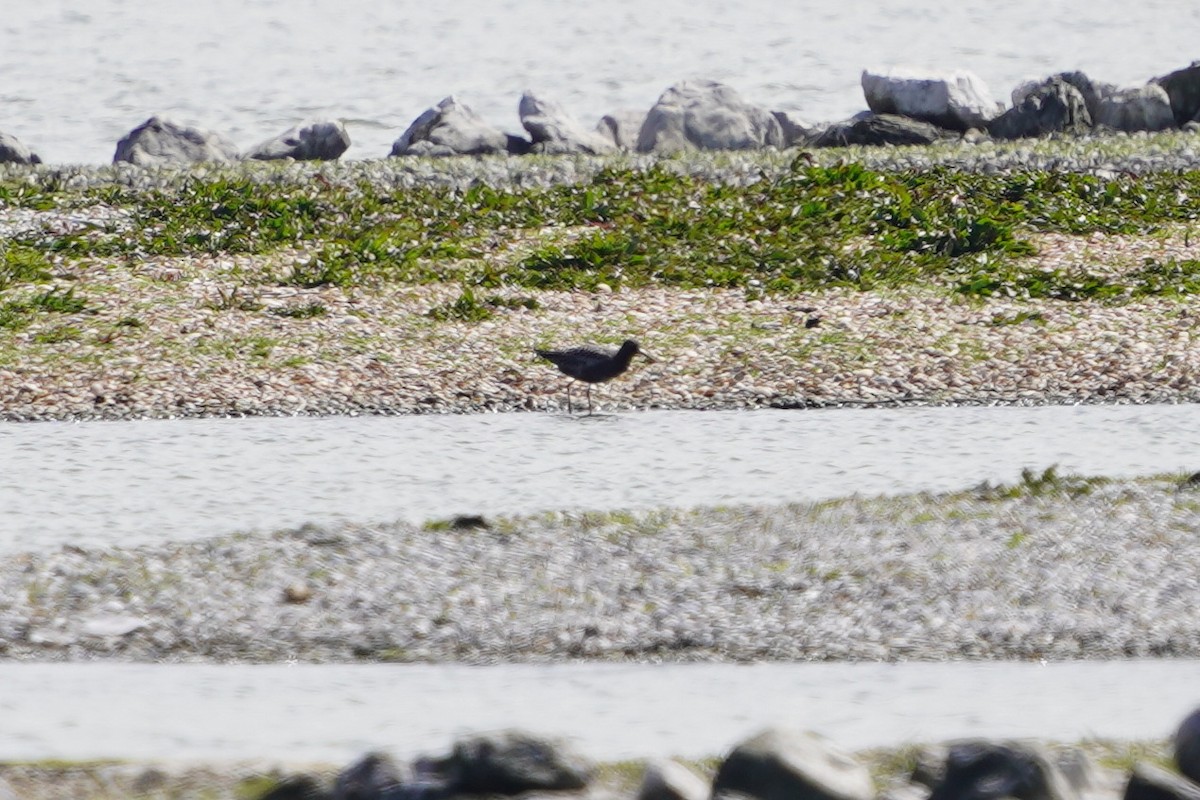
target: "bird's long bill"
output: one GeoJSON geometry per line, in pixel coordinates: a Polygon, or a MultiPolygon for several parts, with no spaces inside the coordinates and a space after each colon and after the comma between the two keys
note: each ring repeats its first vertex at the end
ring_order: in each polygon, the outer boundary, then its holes
{"type": "Polygon", "coordinates": [[[639,350],[637,354],[643,357],[648,361],[655,364],[658,360],[650,355],[644,351],[639,350]]]}

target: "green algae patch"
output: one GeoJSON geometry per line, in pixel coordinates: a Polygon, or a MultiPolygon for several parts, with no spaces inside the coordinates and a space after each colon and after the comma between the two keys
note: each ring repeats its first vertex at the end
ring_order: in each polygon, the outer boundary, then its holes
{"type": "Polygon", "coordinates": [[[360,178],[270,183],[252,171],[191,175],[144,190],[111,184],[80,189],[0,183],[0,207],[107,207],[123,211],[105,222],[53,233],[37,226],[13,235],[0,274],[15,283],[44,279],[51,256],[68,259],[213,256],[298,250],[306,255],[266,280],[302,288],[457,282],[463,287],[593,291],[598,287],[735,288],[785,294],[847,288],[866,291],[905,285],[939,286],[967,295],[1111,301],[1148,296],[1189,296],[1200,286],[1195,259],[1151,262],[1116,279],[1083,271],[1046,271],[1025,263],[1037,250],[1036,233],[1147,235],[1165,226],[1194,223],[1200,172],[1101,175],[1028,168],[993,174],[945,167],[873,169],[856,162],[813,163],[809,157],[782,163],[766,161],[754,180],[692,175],[669,161],[632,166],[619,160],[580,180],[549,186],[396,187],[360,178]],[[499,245],[520,240],[529,244],[515,252],[499,245]]]}

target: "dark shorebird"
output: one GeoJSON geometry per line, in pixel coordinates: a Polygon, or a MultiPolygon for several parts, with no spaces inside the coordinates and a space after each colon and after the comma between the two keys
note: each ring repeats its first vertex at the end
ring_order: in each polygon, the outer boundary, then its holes
{"type": "MultiPolygon", "coordinates": [[[[607,381],[624,373],[635,355],[640,355],[652,362],[656,360],[641,350],[635,340],[627,340],[615,351],[591,345],[586,345],[563,350],[534,350],[537,355],[555,364],[560,371],[575,380],[583,381],[587,386],[588,414],[593,413],[590,398],[590,384],[607,381]]],[[[567,389],[568,414],[573,412],[570,396],[572,382],[567,389]]]]}

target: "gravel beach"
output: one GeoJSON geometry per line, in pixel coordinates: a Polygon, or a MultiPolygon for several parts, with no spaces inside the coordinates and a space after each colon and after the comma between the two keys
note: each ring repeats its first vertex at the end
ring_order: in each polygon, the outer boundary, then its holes
{"type": "MultiPolygon", "coordinates": [[[[1200,396],[1195,379],[1200,362],[1194,306],[1187,299],[1148,297],[1113,303],[1006,297],[969,298],[944,290],[918,286],[862,291],[834,288],[820,293],[776,295],[741,290],[599,287],[593,292],[498,288],[491,318],[476,322],[436,318],[463,291],[459,285],[438,283],[310,288],[283,285],[269,277],[314,257],[311,252],[287,248],[268,253],[56,259],[51,290],[76,292],[81,308],[38,316],[18,329],[0,325],[0,418],[10,420],[161,418],[211,416],[543,411],[563,408],[566,379],[533,357],[533,349],[636,338],[659,360],[597,390],[597,405],[607,409],[653,408],[690,409],[920,404],[1130,402],[1195,402],[1200,396]]],[[[867,167],[895,169],[940,166],[981,173],[1021,167],[1115,175],[1191,170],[1198,162],[1194,135],[1167,135],[1005,145],[962,143],[931,148],[816,151],[815,160],[832,165],[851,158],[867,167]]],[[[387,187],[560,185],[585,179],[612,161],[561,159],[396,160],[248,169],[263,184],[354,186],[363,181],[387,187]]],[[[1036,270],[1117,278],[1147,263],[1187,263],[1200,249],[1190,223],[1168,222],[1144,234],[1026,234],[1036,252],[1022,262],[1036,270]]],[[[0,235],[51,235],[100,229],[120,230],[128,210],[103,204],[65,209],[35,209],[0,203],[0,235]]],[[[211,174],[202,168],[187,173],[116,168],[39,170],[4,173],[37,185],[153,187],[211,174]]],[[[670,162],[671,168],[741,185],[785,172],[794,154],[722,155],[670,162]]],[[[570,242],[584,232],[564,227],[496,240],[485,260],[510,264],[539,241],[570,242]]],[[[0,293],[0,300],[29,294],[14,287],[0,293]]]]}
{"type": "MultiPolygon", "coordinates": [[[[1197,504],[1171,481],[1074,486],[1033,481],[1008,498],[985,493],[844,501],[823,506],[576,515],[493,521],[489,529],[417,528],[405,525],[253,533],[195,544],[94,552],[73,548],[9,559],[0,568],[0,657],[15,659],[471,661],[593,659],[1017,659],[1200,655],[1199,585],[1184,565],[1195,563],[1197,504]]],[[[21,420],[320,414],[552,411],[563,408],[567,378],[533,356],[533,348],[636,337],[656,359],[593,391],[599,409],[697,409],[849,405],[1125,402],[1196,402],[1200,361],[1195,304],[1186,296],[1128,296],[1117,302],[965,296],[925,285],[778,295],[751,290],[596,287],[591,292],[499,287],[490,318],[464,321],[436,314],[462,292],[461,285],[434,282],[300,287],[268,278],[312,256],[301,248],[181,255],[54,257],[49,292],[54,298],[80,291],[85,301],[0,326],[0,419],[21,420]]],[[[964,142],[931,148],[817,151],[810,160],[885,169],[942,167],[983,173],[1019,168],[1134,176],[1194,169],[1197,138],[1179,134],[1001,144],[964,142]]],[[[242,169],[263,185],[508,187],[561,185],[581,181],[614,164],[609,159],[412,159],[242,169]]],[[[1033,271],[1118,279],[1146,263],[1190,264],[1200,245],[1190,222],[1168,220],[1139,234],[1024,232],[1033,271]]],[[[0,232],[9,237],[121,231],[130,210],[102,202],[58,207],[0,202],[0,232]]],[[[33,169],[5,171],[6,179],[44,187],[152,187],[222,175],[221,170],[33,169]]],[[[786,173],[794,153],[674,159],[669,169],[742,186],[786,173]]],[[[482,260],[500,264],[520,256],[531,243],[507,233],[482,260]]],[[[540,240],[570,241],[580,230],[524,232],[540,240]]],[[[0,292],[0,299],[24,297],[18,286],[0,292]]]]}
{"type": "Polygon", "coordinates": [[[489,521],[489,527],[443,524],[316,528],[239,535],[188,544],[90,551],[74,548],[7,559],[0,569],[0,651],[4,659],[187,661],[398,661],[728,660],[1049,659],[1200,656],[1200,587],[1193,568],[1200,555],[1200,498],[1176,477],[1130,481],[1086,480],[1047,473],[1004,488],[986,487],[954,495],[848,499],[816,505],[599,514],[559,514],[489,521]]]}

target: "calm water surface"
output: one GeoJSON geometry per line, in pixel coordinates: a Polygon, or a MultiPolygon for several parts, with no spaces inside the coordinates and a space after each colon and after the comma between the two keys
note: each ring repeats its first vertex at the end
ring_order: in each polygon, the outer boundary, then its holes
{"type": "MultiPolygon", "coordinates": [[[[1116,476],[1195,468],[1200,436],[1200,408],[1194,406],[1084,407],[637,413],[582,419],[546,414],[440,417],[216,420],[0,425],[0,548],[49,548],[63,543],[126,544],[319,521],[428,518],[458,513],[808,500],[849,494],[954,489],[985,481],[1013,480],[1024,466],[1116,476]]],[[[0,664],[0,758],[265,759],[346,762],[375,747],[402,757],[444,750],[456,735],[513,726],[571,737],[593,758],[716,754],[766,724],[815,729],[850,749],[969,735],[1140,738],[1165,736],[1200,698],[1200,662],[1146,662],[1057,664],[496,665],[252,665],[0,664]]]]}
{"type": "Polygon", "coordinates": [[[1011,482],[1027,467],[1118,477],[1200,468],[1200,406],[1021,407],[727,412],[650,412],[579,418],[547,414],[0,424],[0,532],[0,550],[45,548],[70,543],[85,545],[128,544],[318,523],[424,520],[462,513],[528,513],[542,510],[639,508],[820,500],[848,495],[965,489],[982,481],[1011,482]]]}
{"type": "Polygon", "coordinates": [[[4,758],[267,759],[345,763],[374,748],[402,757],[444,753],[455,736],[515,726],[572,739],[586,755],[600,759],[719,755],[740,739],[772,724],[817,731],[849,750],[978,735],[1075,740],[1085,738],[1142,739],[1166,737],[1200,700],[1200,661],[1139,661],[1102,663],[930,664],[590,665],[476,667],[458,666],[177,666],[90,664],[0,665],[0,753],[4,758]]]}
{"type": "Polygon", "coordinates": [[[988,83],[996,100],[1006,101],[1017,82],[1062,70],[1083,69],[1097,79],[1118,83],[1139,82],[1189,64],[1196,55],[1195,32],[1200,26],[1200,4],[1164,0],[1128,4],[1111,0],[1012,0],[1003,4],[983,0],[845,0],[841,2],[746,0],[735,5],[714,0],[610,0],[604,3],[555,0],[445,0],[441,3],[359,0],[214,0],[171,4],[152,0],[92,0],[86,3],[10,1],[0,16],[0,106],[5,110],[2,126],[53,163],[109,163],[117,140],[154,113],[223,132],[245,149],[311,116],[345,119],[354,143],[347,158],[387,156],[393,141],[421,112],[448,94],[456,94],[496,126],[518,133],[517,101],[526,88],[559,102],[590,126],[603,114],[623,107],[647,109],[668,85],[686,77],[707,77],[730,83],[748,99],[814,121],[841,119],[865,107],[858,79],[866,67],[905,65],[938,69],[971,69],[988,83]]]}

